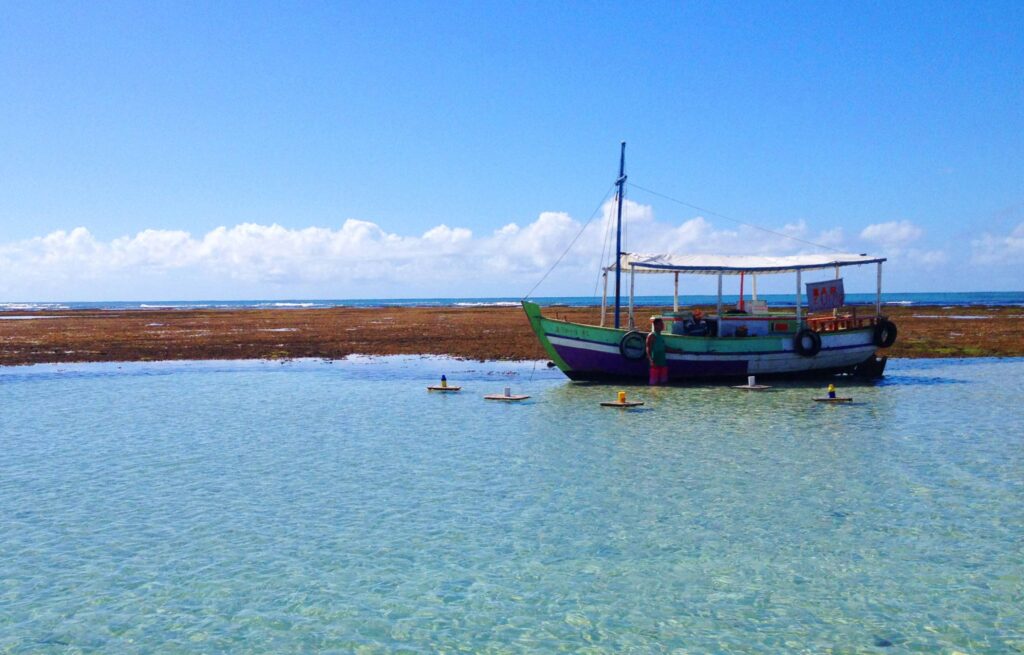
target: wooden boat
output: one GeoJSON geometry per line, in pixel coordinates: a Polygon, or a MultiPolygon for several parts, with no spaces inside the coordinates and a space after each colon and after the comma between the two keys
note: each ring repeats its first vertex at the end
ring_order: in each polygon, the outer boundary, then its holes
{"type": "Polygon", "coordinates": [[[636,275],[672,275],[675,282],[673,312],[664,315],[668,365],[670,382],[741,378],[747,376],[786,376],[850,374],[871,378],[883,376],[886,358],[876,356],[876,350],[893,345],[897,334],[896,326],[881,313],[882,258],[859,254],[814,254],[779,257],[649,254],[623,252],[621,242],[621,207],[625,180],[623,143],[617,198],[616,261],[604,271],[605,286],[600,325],[581,324],[543,316],[540,305],[523,299],[522,305],[531,325],[547,354],[563,373],[573,380],[647,379],[649,372],[645,349],[646,330],[637,329],[633,292],[636,275]],[[755,288],[758,275],[796,275],[796,304],[792,309],[770,309],[754,295],[749,305],[744,302],[742,290],[737,308],[722,305],[723,276],[753,276],[755,288]],[[857,308],[845,307],[841,270],[846,267],[876,265],[878,283],[873,313],[857,315],[857,308]],[[718,296],[716,308],[704,317],[696,310],[679,310],[679,275],[717,276],[718,296]],[[608,273],[615,271],[614,325],[606,326],[608,273]],[[835,276],[808,284],[808,306],[804,308],[802,275],[817,271],[828,271],[835,276]],[[621,326],[621,275],[629,274],[627,325],[621,326]]]}

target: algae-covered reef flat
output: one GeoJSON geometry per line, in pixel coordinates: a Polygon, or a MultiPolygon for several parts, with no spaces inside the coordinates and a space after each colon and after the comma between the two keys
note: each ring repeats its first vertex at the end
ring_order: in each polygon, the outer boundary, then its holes
{"type": "MultiPolygon", "coordinates": [[[[480,360],[525,360],[546,358],[521,309],[514,307],[434,307],[354,308],[341,307],[320,309],[164,310],[69,310],[29,312],[0,312],[0,365],[71,362],[322,357],[338,358],[353,354],[380,355],[405,354],[443,355],[480,360]]],[[[899,358],[1024,356],[1024,334],[1016,328],[1024,317],[1024,308],[981,306],[887,306],[884,310],[899,327],[899,338],[886,354],[899,358]]],[[[548,314],[568,320],[599,323],[598,307],[551,307],[548,314]]],[[[658,308],[641,308],[638,317],[657,312],[658,308]]]]}

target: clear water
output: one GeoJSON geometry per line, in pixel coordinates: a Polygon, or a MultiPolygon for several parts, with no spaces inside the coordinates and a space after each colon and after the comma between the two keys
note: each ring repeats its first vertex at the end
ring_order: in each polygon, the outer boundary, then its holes
{"type": "Polygon", "coordinates": [[[847,407],[813,403],[820,386],[789,385],[758,393],[711,387],[626,390],[648,404],[631,412],[599,407],[617,388],[575,385],[539,364],[488,364],[400,358],[328,363],[315,361],[34,366],[0,369],[0,653],[626,652],[924,652],[1003,653],[1024,651],[1024,360],[894,361],[884,384],[840,388],[857,402],[847,407]],[[508,386],[533,397],[520,405],[488,402],[480,398],[508,386]],[[430,394],[423,388],[442,372],[465,389],[458,395],[430,394]]]}

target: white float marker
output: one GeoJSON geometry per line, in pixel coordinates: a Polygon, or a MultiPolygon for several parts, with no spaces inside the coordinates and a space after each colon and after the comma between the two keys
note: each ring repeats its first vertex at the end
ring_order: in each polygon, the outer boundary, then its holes
{"type": "Polygon", "coordinates": [[[531,397],[527,395],[513,395],[511,392],[511,387],[505,386],[503,394],[493,394],[484,396],[484,399],[490,400],[509,401],[520,401],[531,397]]]}
{"type": "Polygon", "coordinates": [[[752,390],[754,391],[770,389],[772,387],[768,385],[760,385],[756,383],[756,376],[750,374],[747,378],[747,385],[741,385],[732,387],[736,389],[747,390],[752,390]]]}

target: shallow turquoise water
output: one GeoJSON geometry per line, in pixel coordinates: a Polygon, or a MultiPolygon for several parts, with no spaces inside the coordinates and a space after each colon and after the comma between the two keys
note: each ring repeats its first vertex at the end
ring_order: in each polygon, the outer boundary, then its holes
{"type": "Polygon", "coordinates": [[[822,386],[786,385],[761,394],[708,387],[629,390],[646,408],[628,412],[597,407],[617,389],[573,384],[541,365],[451,362],[402,358],[334,362],[240,362],[16,367],[0,370],[0,653],[439,652],[1024,652],[1024,360],[895,361],[879,386],[844,385],[857,404],[828,407],[811,402],[822,386]],[[465,388],[459,395],[428,394],[423,388],[443,372],[465,388]],[[508,386],[534,397],[522,404],[489,403],[480,398],[508,386]]]}

